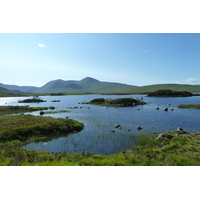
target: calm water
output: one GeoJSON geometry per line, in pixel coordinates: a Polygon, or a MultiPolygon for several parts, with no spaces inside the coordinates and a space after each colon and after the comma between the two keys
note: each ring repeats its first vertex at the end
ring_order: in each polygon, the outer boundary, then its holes
{"type": "MultiPolygon", "coordinates": [[[[47,102],[36,104],[20,104],[16,102],[20,99],[25,99],[28,97],[14,98],[0,98],[0,105],[19,105],[42,106],[52,106],[57,107],[55,111],[64,110],[68,110],[71,112],[63,113],[46,114],[43,116],[49,116],[57,118],[64,118],[68,117],[84,123],[85,127],[81,132],[75,134],[71,134],[66,137],[61,137],[48,142],[30,143],[23,148],[41,150],[53,152],[92,152],[96,154],[109,155],[122,151],[124,149],[129,149],[134,143],[134,136],[140,133],[150,133],[175,130],[179,127],[181,127],[187,131],[200,131],[200,110],[188,109],[180,109],[173,106],[181,104],[200,104],[200,96],[190,97],[160,98],[146,97],[146,95],[119,95],[121,96],[113,95],[70,95],[68,96],[46,96],[41,98],[47,101],[47,102]],[[117,108],[109,108],[86,104],[82,104],[82,102],[86,102],[96,98],[110,98],[114,99],[119,98],[125,98],[124,97],[143,98],[143,100],[149,104],[135,107],[117,108]],[[173,107],[175,111],[163,111],[163,107],[173,107]],[[123,128],[120,130],[113,128],[116,124],[120,124],[123,128]],[[138,131],[136,127],[140,125],[143,130],[138,131]],[[53,100],[60,100],[60,102],[50,102],[53,100]],[[70,107],[78,107],[78,109],[70,109],[70,107]],[[157,107],[161,108],[158,110],[154,109],[157,107]],[[110,132],[115,129],[115,132],[110,132]],[[168,105],[169,102],[172,105],[168,105]]],[[[39,111],[35,112],[32,112],[33,115],[39,115],[39,111]]]]}

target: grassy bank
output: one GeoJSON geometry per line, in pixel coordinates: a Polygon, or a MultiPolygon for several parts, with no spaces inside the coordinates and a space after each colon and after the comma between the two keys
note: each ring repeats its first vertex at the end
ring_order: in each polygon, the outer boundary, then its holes
{"type": "Polygon", "coordinates": [[[15,114],[19,113],[30,112],[42,110],[46,110],[49,108],[47,107],[36,107],[20,106],[0,106],[0,115],[15,114]]]}
{"type": "Polygon", "coordinates": [[[38,116],[26,115],[18,115],[16,116],[0,116],[0,142],[6,143],[14,140],[18,140],[23,143],[28,143],[33,141],[48,140],[65,135],[71,133],[79,131],[83,128],[83,124],[82,124],[77,121],[70,119],[55,118],[38,116]]]}

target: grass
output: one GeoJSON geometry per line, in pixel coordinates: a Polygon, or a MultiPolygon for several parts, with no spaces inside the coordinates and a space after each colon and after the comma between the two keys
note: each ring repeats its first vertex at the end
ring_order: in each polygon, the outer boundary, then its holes
{"type": "Polygon", "coordinates": [[[53,138],[59,137],[70,133],[79,131],[83,128],[83,124],[82,124],[77,121],[69,119],[65,119],[57,118],[59,119],[48,117],[37,116],[27,115],[18,115],[16,116],[0,116],[0,142],[4,142],[4,143],[9,141],[18,140],[26,143],[37,140],[37,141],[42,140],[49,140],[53,138]]]}
{"type": "Polygon", "coordinates": [[[47,107],[36,107],[20,106],[0,106],[0,115],[14,114],[28,112],[43,110],[47,110],[49,108],[47,107]]]}
{"type": "Polygon", "coordinates": [[[179,108],[183,108],[194,109],[200,109],[200,104],[184,104],[176,106],[179,108]]]}
{"type": "Polygon", "coordinates": [[[46,111],[45,114],[51,114],[60,113],[71,112],[67,110],[60,110],[58,111],[46,111]]]}
{"type": "Polygon", "coordinates": [[[72,153],[68,154],[64,152],[62,153],[54,153],[31,150],[21,149],[21,141],[17,140],[13,140],[5,143],[0,143],[0,165],[22,165],[29,166],[27,165],[52,166],[72,166],[76,165],[83,166],[199,166],[200,164],[200,132],[193,133],[185,132],[182,135],[177,132],[172,132],[170,133],[164,133],[167,135],[171,135],[173,139],[168,139],[165,136],[163,139],[157,140],[155,139],[158,134],[149,135],[143,134],[136,136],[136,140],[137,144],[129,150],[123,150],[122,152],[108,156],[96,155],[92,153],[72,153]]]}

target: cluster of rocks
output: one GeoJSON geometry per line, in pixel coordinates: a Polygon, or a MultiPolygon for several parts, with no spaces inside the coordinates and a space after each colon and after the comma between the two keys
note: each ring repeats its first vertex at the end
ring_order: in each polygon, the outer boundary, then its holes
{"type": "MultiPolygon", "coordinates": [[[[172,140],[173,136],[169,134],[166,132],[167,133],[162,133],[158,134],[158,136],[154,139],[158,140],[166,138],[170,140],[171,138],[172,140]]],[[[185,133],[185,130],[183,128],[179,127],[177,128],[178,134],[177,132],[176,137],[177,135],[185,133]]]]}
{"type": "Polygon", "coordinates": [[[90,109],[90,107],[67,107],[67,109],[90,109]]]}
{"type": "MultiPolygon", "coordinates": [[[[116,128],[121,130],[122,128],[120,124],[116,124],[115,127],[116,128]]],[[[142,128],[141,126],[138,126],[137,129],[138,130],[140,131],[142,128]]],[[[127,131],[131,131],[129,128],[127,131]]],[[[115,132],[113,129],[111,132],[115,132]]]]}

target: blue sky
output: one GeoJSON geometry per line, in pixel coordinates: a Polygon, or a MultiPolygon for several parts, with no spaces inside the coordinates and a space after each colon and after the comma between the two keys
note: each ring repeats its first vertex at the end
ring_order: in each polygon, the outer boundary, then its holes
{"type": "Polygon", "coordinates": [[[145,85],[167,83],[194,84],[199,84],[200,76],[200,34],[196,33],[116,33],[25,33],[0,33],[0,82],[6,84],[41,86],[49,81],[57,79],[70,80],[80,80],[87,76],[92,77],[101,81],[117,82],[140,86],[145,85]]]}

